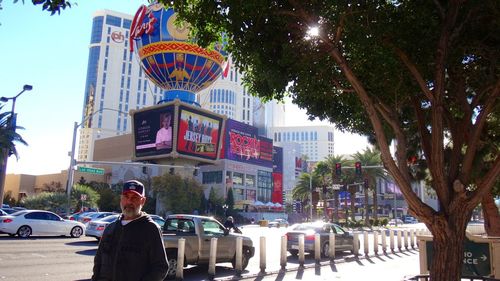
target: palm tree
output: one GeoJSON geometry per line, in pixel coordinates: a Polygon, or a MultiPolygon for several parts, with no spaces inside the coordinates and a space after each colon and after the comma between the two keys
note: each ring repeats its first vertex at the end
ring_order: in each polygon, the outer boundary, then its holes
{"type": "MultiPolygon", "coordinates": [[[[12,118],[13,118],[12,112],[9,111],[0,113],[0,207],[3,202],[4,192],[3,183],[5,182],[7,161],[10,155],[14,155],[18,160],[18,153],[16,147],[16,143],[27,144],[20,135],[16,133],[16,129],[24,129],[18,126],[13,126],[12,118]]],[[[0,105],[0,111],[3,107],[3,105],[0,105]]]]}
{"type": "MultiPolygon", "coordinates": [[[[310,196],[312,197],[312,190],[313,192],[315,186],[319,186],[319,176],[313,172],[312,177],[312,186],[310,186],[311,184],[310,179],[311,181],[311,174],[307,173],[302,173],[299,177],[299,182],[298,180],[297,184],[292,191],[292,195],[293,199],[301,200],[300,201],[304,206],[305,202],[309,200],[310,196]],[[313,189],[310,188],[312,187],[313,189]]],[[[309,207],[310,209],[314,204],[314,202],[310,202],[309,207]]]]}
{"type": "Polygon", "coordinates": [[[373,211],[374,219],[377,220],[378,218],[378,203],[377,198],[376,179],[379,177],[386,178],[385,169],[381,167],[382,163],[380,156],[380,152],[375,149],[367,148],[361,152],[358,152],[353,155],[352,156],[354,160],[361,163],[362,167],[369,166],[373,168],[362,168],[362,177],[367,184],[365,186],[365,206],[366,210],[365,223],[367,225],[369,224],[368,205],[368,190],[371,189],[373,194],[373,211]],[[372,166],[380,166],[380,168],[374,167],[372,166]]]}

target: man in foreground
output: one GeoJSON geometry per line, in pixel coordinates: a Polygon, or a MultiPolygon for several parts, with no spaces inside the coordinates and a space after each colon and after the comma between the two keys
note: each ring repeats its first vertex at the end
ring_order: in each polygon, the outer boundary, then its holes
{"type": "Polygon", "coordinates": [[[146,201],[144,186],[139,182],[135,180],[124,182],[120,204],[122,211],[121,217],[114,222],[108,225],[104,231],[94,261],[92,281],[103,280],[122,281],[129,280],[133,281],[142,280],[160,281],[164,279],[167,273],[168,268],[168,264],[163,242],[161,231],[158,226],[148,215],[141,211],[146,201]]]}

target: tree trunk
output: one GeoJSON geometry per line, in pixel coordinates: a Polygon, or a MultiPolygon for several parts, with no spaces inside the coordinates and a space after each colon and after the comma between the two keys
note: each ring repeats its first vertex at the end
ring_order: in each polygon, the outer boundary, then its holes
{"type": "Polygon", "coordinates": [[[1,153],[0,166],[0,206],[2,206],[4,198],[5,192],[4,190],[5,188],[6,170],[7,166],[8,154],[9,150],[5,148],[2,148],[0,152],[1,153]]]}
{"type": "Polygon", "coordinates": [[[350,188],[351,203],[350,205],[351,215],[351,219],[354,223],[355,219],[355,192],[354,188],[350,188]]]}
{"type": "Polygon", "coordinates": [[[494,201],[492,193],[488,191],[488,193],[484,195],[481,201],[484,219],[484,225],[486,233],[490,236],[494,236],[499,237],[500,235],[500,214],[498,209],[494,201]]]}
{"type": "Polygon", "coordinates": [[[432,261],[430,267],[430,280],[441,281],[457,281],[461,280],[461,273],[463,265],[466,222],[470,216],[464,213],[449,217],[447,221],[442,215],[434,221],[434,223],[430,229],[433,235],[433,252],[432,261]]]}
{"type": "Polygon", "coordinates": [[[375,186],[372,191],[373,191],[373,217],[375,221],[378,220],[378,202],[377,193],[377,189],[375,186]]]}
{"type": "Polygon", "coordinates": [[[365,188],[364,191],[364,196],[365,214],[365,224],[366,226],[370,226],[369,215],[369,194],[368,189],[365,188]]]}

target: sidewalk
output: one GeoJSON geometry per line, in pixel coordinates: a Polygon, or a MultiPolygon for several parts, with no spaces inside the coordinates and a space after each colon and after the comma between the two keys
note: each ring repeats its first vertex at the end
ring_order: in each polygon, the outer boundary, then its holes
{"type": "MultiPolygon", "coordinates": [[[[356,281],[360,280],[381,281],[400,281],[405,279],[405,277],[411,277],[419,274],[419,251],[411,250],[413,251],[399,252],[393,254],[365,257],[354,260],[332,264],[327,262],[320,265],[307,267],[302,269],[289,269],[285,272],[270,272],[265,274],[258,274],[243,276],[239,280],[270,281],[303,280],[315,280],[356,281]]],[[[216,278],[216,280],[238,280],[231,278],[216,278]]]]}

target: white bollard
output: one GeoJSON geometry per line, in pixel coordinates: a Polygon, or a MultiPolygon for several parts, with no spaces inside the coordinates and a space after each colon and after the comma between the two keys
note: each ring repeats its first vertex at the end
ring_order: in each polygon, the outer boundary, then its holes
{"type": "Polygon", "coordinates": [[[242,250],[243,244],[243,237],[237,237],[236,240],[236,256],[235,266],[236,274],[240,276],[243,270],[242,267],[242,254],[243,248],[242,250]]]}
{"type": "Polygon", "coordinates": [[[389,230],[390,236],[390,248],[393,253],[395,252],[394,234],[394,231],[393,230],[389,230]]]}
{"type": "Polygon", "coordinates": [[[407,230],[403,230],[403,234],[404,244],[405,250],[408,250],[409,245],[408,240],[409,236],[408,238],[408,232],[407,230]]]}
{"type": "Polygon", "coordinates": [[[305,257],[304,250],[304,235],[302,234],[300,234],[298,238],[299,246],[299,266],[302,267],[304,266],[305,257]]]}
{"type": "Polygon", "coordinates": [[[353,254],[356,256],[360,255],[359,254],[359,244],[360,246],[359,239],[359,234],[357,233],[353,233],[353,254]]]}
{"type": "Polygon", "coordinates": [[[410,245],[412,249],[415,249],[415,229],[410,229],[410,245]]]}
{"type": "Polygon", "coordinates": [[[217,244],[217,238],[211,238],[210,251],[209,257],[209,261],[208,274],[210,279],[213,280],[215,276],[215,272],[216,266],[215,267],[216,262],[217,244]]]}
{"type": "Polygon", "coordinates": [[[401,231],[397,231],[397,241],[398,249],[401,253],[402,249],[402,233],[401,231]]]}
{"type": "Polygon", "coordinates": [[[374,249],[374,254],[377,255],[378,255],[378,247],[379,249],[378,240],[378,233],[379,235],[378,231],[373,231],[374,242],[373,244],[374,246],[373,251],[374,249]]]}
{"type": "Polygon", "coordinates": [[[321,257],[320,234],[317,233],[313,236],[315,237],[314,241],[314,245],[315,259],[316,264],[319,264],[321,260],[321,257]]]}
{"type": "Polygon", "coordinates": [[[363,233],[364,241],[364,252],[365,256],[368,256],[369,254],[369,247],[368,232],[364,231],[363,233]]]}
{"type": "Polygon", "coordinates": [[[178,280],[183,280],[183,269],[184,265],[185,245],[185,240],[184,238],[180,238],[178,241],[178,248],[177,259],[176,278],[178,280]]]}
{"type": "Polygon", "coordinates": [[[281,250],[280,261],[281,269],[284,270],[286,269],[287,261],[287,238],[286,236],[282,236],[281,239],[281,250]]]}
{"type": "Polygon", "coordinates": [[[260,238],[260,271],[261,273],[265,273],[266,267],[266,237],[262,236],[260,238]]]}
{"type": "Polygon", "coordinates": [[[330,233],[329,236],[329,257],[331,261],[333,261],[335,257],[335,233],[330,233]]]}
{"type": "Polygon", "coordinates": [[[386,230],[384,230],[381,232],[382,246],[382,250],[385,255],[387,251],[386,234],[386,230]]]}

